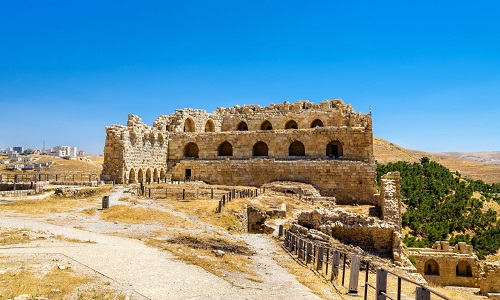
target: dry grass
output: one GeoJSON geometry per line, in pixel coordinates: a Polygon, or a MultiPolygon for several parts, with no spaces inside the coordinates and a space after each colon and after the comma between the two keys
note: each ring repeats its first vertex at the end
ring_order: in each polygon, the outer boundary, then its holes
{"type": "Polygon", "coordinates": [[[120,205],[110,206],[110,209],[103,210],[100,216],[103,220],[111,222],[120,222],[130,224],[146,224],[159,223],[167,227],[189,228],[193,228],[197,226],[196,224],[186,219],[174,215],[170,213],[158,210],[139,207],[120,205]]]}
{"type": "Polygon", "coordinates": [[[374,137],[374,154],[377,161],[384,163],[400,161],[415,162],[419,162],[422,157],[426,156],[435,161],[443,165],[452,171],[458,171],[465,177],[475,179],[480,179],[488,183],[500,183],[500,165],[496,165],[465,159],[459,158],[444,154],[436,153],[430,153],[421,151],[406,149],[394,144],[380,138],[374,137]]]}
{"type": "Polygon", "coordinates": [[[82,277],[74,274],[71,269],[60,270],[55,266],[50,272],[42,276],[38,276],[30,271],[24,270],[17,272],[8,271],[0,275],[0,291],[2,291],[0,299],[9,299],[22,294],[27,294],[37,296],[49,297],[51,299],[66,299],[66,295],[70,294],[79,287],[91,281],[93,279],[86,277],[82,277]]]}
{"type": "Polygon", "coordinates": [[[30,237],[27,231],[15,230],[9,230],[5,231],[0,231],[0,245],[9,245],[16,244],[27,243],[31,241],[30,237]]]}
{"type": "MultiPolygon", "coordinates": [[[[166,240],[152,239],[148,241],[148,245],[163,249],[172,253],[177,259],[200,267],[209,272],[226,280],[231,281],[229,275],[234,274],[241,273],[252,276],[258,276],[251,268],[251,260],[250,256],[255,254],[245,243],[240,241],[233,241],[223,236],[216,234],[201,234],[191,235],[184,233],[178,233],[176,237],[166,240]],[[215,250],[221,250],[225,252],[224,256],[218,257],[212,252],[215,250]]],[[[245,277],[259,282],[260,278],[250,277],[245,277]]]]}
{"type": "Polygon", "coordinates": [[[65,197],[58,195],[53,195],[43,199],[21,200],[23,199],[17,200],[4,204],[1,206],[3,210],[10,210],[25,214],[36,215],[42,215],[72,211],[77,209],[80,207],[98,203],[104,194],[108,194],[112,188],[108,186],[104,187],[83,189],[81,193],[83,195],[88,191],[92,190],[92,196],[83,198],[65,197]]]}

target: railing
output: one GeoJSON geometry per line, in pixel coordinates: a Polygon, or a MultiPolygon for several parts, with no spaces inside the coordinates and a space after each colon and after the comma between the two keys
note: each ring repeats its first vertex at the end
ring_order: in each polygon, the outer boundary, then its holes
{"type": "Polygon", "coordinates": [[[151,188],[145,185],[140,185],[137,189],[137,194],[147,198],[158,199],[166,199],[171,198],[179,200],[193,200],[201,198],[207,199],[213,199],[220,198],[224,205],[228,201],[234,198],[241,198],[254,197],[262,193],[263,189],[259,188],[242,189],[220,188],[199,188],[195,187],[189,189],[173,184],[168,187],[161,187],[151,188]]]}
{"type": "Polygon", "coordinates": [[[446,300],[452,299],[415,281],[397,274],[381,267],[376,268],[376,285],[370,284],[369,279],[370,265],[370,261],[356,254],[350,254],[331,247],[328,243],[310,240],[292,232],[285,230],[280,226],[278,235],[281,237],[284,232],[284,246],[291,254],[295,254],[305,265],[311,264],[316,271],[324,270],[324,274],[329,281],[337,280],[341,275],[341,285],[345,286],[346,268],[349,263],[349,279],[348,294],[353,295],[358,295],[360,267],[364,266],[365,271],[364,290],[364,300],[368,299],[368,287],[375,289],[375,300],[402,300],[402,287],[401,282],[404,281],[416,286],[415,293],[415,299],[422,300],[428,300],[432,294],[446,300]],[[387,288],[387,274],[395,275],[398,283],[397,287],[396,298],[389,296],[387,288]]]}
{"type": "Polygon", "coordinates": [[[16,183],[21,182],[31,182],[46,181],[52,183],[61,184],[61,182],[66,182],[75,183],[75,185],[86,182],[98,182],[100,179],[98,174],[56,174],[40,173],[35,174],[0,174],[0,182],[12,182],[16,183]]]}

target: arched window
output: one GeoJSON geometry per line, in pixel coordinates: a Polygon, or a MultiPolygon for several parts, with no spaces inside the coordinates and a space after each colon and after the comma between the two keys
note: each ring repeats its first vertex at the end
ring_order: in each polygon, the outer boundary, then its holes
{"type": "Polygon", "coordinates": [[[259,129],[264,130],[272,130],[272,124],[268,121],[267,120],[265,121],[261,124],[261,128],[259,129]]]}
{"type": "Polygon", "coordinates": [[[298,129],[298,125],[297,124],[294,120],[292,120],[288,121],[285,125],[285,129],[298,129]]]}
{"type": "Polygon", "coordinates": [[[160,132],[158,135],[158,141],[161,147],[162,146],[163,146],[165,141],[163,136],[160,132]]]}
{"type": "Polygon", "coordinates": [[[195,132],[195,125],[194,121],[190,118],[187,118],[184,123],[184,132],[195,132]]]}
{"type": "Polygon", "coordinates": [[[158,175],[158,171],[155,167],[153,174],[153,181],[156,182],[157,182],[159,178],[158,175]]]}
{"type": "Polygon", "coordinates": [[[427,261],[426,260],[425,265],[424,274],[427,275],[439,275],[439,267],[437,263],[434,259],[431,259],[427,261]]]}
{"type": "Polygon", "coordinates": [[[130,141],[132,145],[135,145],[137,141],[137,137],[136,133],[132,130],[130,132],[130,141]]]}
{"type": "Polygon", "coordinates": [[[143,144],[144,146],[148,143],[149,137],[146,133],[144,133],[143,138],[143,144]]]}
{"type": "Polygon", "coordinates": [[[232,145],[229,142],[225,141],[219,145],[218,150],[218,156],[232,156],[233,154],[233,149],[232,145]]]}
{"type": "Polygon", "coordinates": [[[136,171],[132,168],[129,173],[129,183],[135,183],[136,181],[135,172],[136,171]]]}
{"type": "Polygon", "coordinates": [[[199,150],[198,146],[194,143],[191,142],[187,144],[184,149],[184,157],[188,157],[195,158],[199,157],[199,150]]]}
{"type": "Polygon", "coordinates": [[[148,168],[146,172],[146,181],[148,184],[151,183],[152,176],[151,175],[151,170],[148,168]]]}
{"type": "Polygon", "coordinates": [[[253,156],[258,156],[256,157],[263,156],[268,156],[268,148],[267,144],[261,141],[259,142],[257,142],[253,147],[253,156]]]}
{"type": "Polygon", "coordinates": [[[472,277],[472,269],[470,264],[466,261],[459,261],[456,267],[456,276],[465,277],[472,277]]]}
{"type": "Polygon", "coordinates": [[[329,143],[326,148],[326,156],[329,158],[334,158],[338,159],[338,158],[343,156],[343,148],[341,143],[337,141],[333,141],[329,143]]]}
{"type": "Polygon", "coordinates": [[[153,132],[152,131],[149,135],[149,139],[150,141],[152,146],[154,146],[156,141],[156,140],[155,136],[153,132]]]}
{"type": "Polygon", "coordinates": [[[305,156],[305,148],[303,143],[299,141],[295,141],[291,143],[289,147],[289,156],[305,156]]]}
{"type": "Polygon", "coordinates": [[[323,127],[323,122],[319,119],[315,119],[311,124],[311,128],[319,127],[323,127]]]}
{"type": "Polygon", "coordinates": [[[237,130],[240,131],[248,131],[248,126],[246,122],[242,121],[237,125],[237,130]]]}
{"type": "Polygon", "coordinates": [[[207,121],[205,125],[205,132],[213,132],[215,131],[215,127],[214,122],[211,119],[207,120],[207,121]]]}
{"type": "Polygon", "coordinates": [[[138,174],[138,182],[143,182],[144,178],[143,170],[141,169],[139,169],[138,174]]]}

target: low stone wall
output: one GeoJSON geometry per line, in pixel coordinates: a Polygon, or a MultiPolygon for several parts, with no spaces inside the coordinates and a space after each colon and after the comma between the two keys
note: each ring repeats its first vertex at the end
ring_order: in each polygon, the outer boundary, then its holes
{"type": "Polygon", "coordinates": [[[493,299],[500,299],[500,261],[494,262],[487,262],[483,264],[483,271],[481,275],[480,288],[481,294],[485,295],[493,299]]]}
{"type": "Polygon", "coordinates": [[[392,256],[393,248],[393,238],[395,230],[394,226],[374,217],[365,216],[340,210],[329,211],[325,209],[315,209],[315,210],[301,213],[297,218],[298,224],[311,229],[316,229],[345,243],[357,246],[367,251],[385,254],[392,256]]]}
{"type": "Polygon", "coordinates": [[[170,162],[169,171],[172,175],[172,180],[179,180],[185,178],[186,170],[190,170],[192,176],[197,179],[212,184],[260,186],[273,181],[295,181],[309,183],[315,186],[320,192],[322,196],[335,197],[337,204],[375,204],[373,196],[376,191],[376,167],[375,163],[357,162],[353,161],[297,160],[284,161],[271,159],[227,160],[184,160],[176,162],[170,162]]]}

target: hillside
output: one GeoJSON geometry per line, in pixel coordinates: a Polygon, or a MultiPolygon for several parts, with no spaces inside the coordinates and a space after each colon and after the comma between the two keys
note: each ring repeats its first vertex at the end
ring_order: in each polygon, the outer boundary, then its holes
{"type": "MultiPolygon", "coordinates": [[[[482,180],[487,183],[500,183],[500,164],[491,164],[491,159],[495,159],[495,156],[489,160],[484,160],[489,162],[479,161],[470,159],[471,155],[456,153],[452,154],[448,153],[432,153],[415,150],[406,149],[383,139],[374,136],[374,154],[377,161],[384,164],[391,162],[403,161],[410,162],[419,162],[422,157],[428,157],[433,161],[435,161],[453,171],[459,171],[463,177],[478,180],[482,180]]],[[[483,154],[474,153],[476,157],[482,157],[483,154]]]]}

